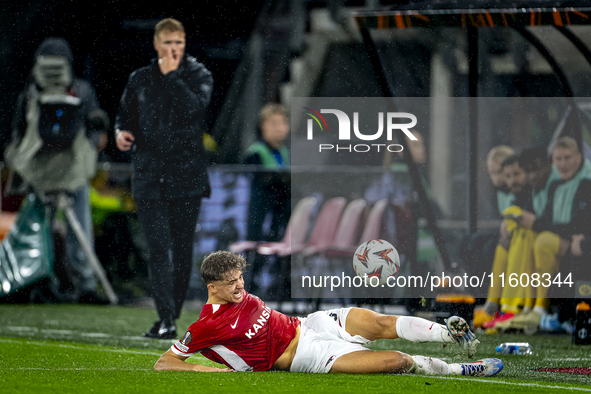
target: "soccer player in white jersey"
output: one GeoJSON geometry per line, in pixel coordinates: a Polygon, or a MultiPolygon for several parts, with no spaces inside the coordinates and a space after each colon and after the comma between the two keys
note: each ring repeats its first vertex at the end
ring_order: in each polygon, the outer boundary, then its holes
{"type": "Polygon", "coordinates": [[[396,351],[374,351],[362,346],[372,341],[383,338],[390,339],[401,338],[415,342],[442,342],[457,343],[473,353],[478,342],[462,317],[451,317],[444,326],[417,317],[384,315],[361,308],[344,308],[315,312],[304,318],[290,317],[268,308],[263,301],[245,291],[242,273],[246,264],[242,256],[221,250],[208,255],[201,266],[201,275],[208,287],[208,301],[203,307],[199,320],[190,326],[185,335],[160,357],[155,366],[155,370],[193,371],[210,372],[282,370],[293,372],[330,373],[405,373],[444,375],[493,376],[503,368],[502,360],[490,358],[474,362],[449,364],[439,359],[421,356],[412,356],[396,351]],[[222,369],[184,362],[188,357],[198,353],[229,368],[222,369]]]}

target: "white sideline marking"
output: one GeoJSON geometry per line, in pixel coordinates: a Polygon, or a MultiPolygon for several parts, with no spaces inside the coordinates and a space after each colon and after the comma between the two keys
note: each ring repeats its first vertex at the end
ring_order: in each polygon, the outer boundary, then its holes
{"type": "Polygon", "coordinates": [[[586,361],[591,360],[591,358],[589,357],[573,357],[569,358],[544,358],[545,360],[560,361],[586,361]]]}
{"type": "Polygon", "coordinates": [[[116,367],[106,368],[86,368],[82,367],[74,368],[59,368],[51,367],[53,368],[31,367],[20,367],[16,368],[3,368],[3,370],[10,370],[14,371],[19,370],[39,370],[46,371],[44,370],[59,371],[107,371],[111,370],[122,371],[152,371],[152,368],[143,368],[145,369],[137,368],[120,368],[116,367]]]}
{"type": "MultiPolygon", "coordinates": [[[[101,345],[92,345],[90,344],[86,345],[82,344],[78,346],[74,345],[62,344],[42,341],[28,340],[20,340],[0,338],[0,342],[22,344],[33,344],[41,346],[57,347],[88,351],[89,350],[105,352],[118,353],[161,356],[165,351],[159,352],[135,350],[118,349],[97,347],[101,345]]],[[[190,357],[197,359],[207,360],[202,354],[196,354],[190,357]]],[[[52,368],[50,369],[54,370],[57,368],[52,368]]]]}
{"type": "Polygon", "coordinates": [[[135,354],[144,355],[154,355],[161,356],[164,352],[156,353],[158,352],[143,351],[129,350],[123,349],[101,348],[95,348],[101,345],[91,345],[81,346],[62,344],[40,341],[27,340],[21,341],[17,340],[7,339],[0,338],[0,342],[8,343],[27,344],[35,344],[35,345],[65,348],[80,350],[90,350],[106,352],[119,353],[135,354]]]}
{"type": "MultiPolygon", "coordinates": [[[[564,386],[546,385],[534,383],[526,383],[512,382],[500,380],[486,380],[486,378],[481,379],[471,378],[464,378],[447,376],[443,376],[421,375],[425,378],[443,379],[456,380],[465,380],[477,382],[482,383],[499,384],[531,387],[551,389],[568,390],[582,391],[587,392],[591,392],[591,389],[582,388],[576,387],[564,386]]],[[[418,376],[416,375],[406,375],[409,376],[418,376]]]]}
{"type": "MultiPolygon", "coordinates": [[[[0,327],[0,332],[3,330],[14,332],[37,332],[43,334],[50,335],[79,336],[89,338],[116,338],[126,340],[131,340],[148,341],[152,339],[140,336],[117,336],[104,333],[88,333],[69,330],[47,329],[33,327],[21,326],[6,326],[1,328],[0,327]]],[[[177,340],[170,340],[170,343],[175,343],[177,340]]]]}

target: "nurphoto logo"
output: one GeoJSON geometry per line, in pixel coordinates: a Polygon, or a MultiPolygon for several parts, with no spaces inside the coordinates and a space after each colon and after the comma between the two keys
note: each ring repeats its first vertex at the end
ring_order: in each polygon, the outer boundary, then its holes
{"type": "MultiPolygon", "coordinates": [[[[351,141],[351,128],[356,138],[363,141],[375,141],[380,139],[384,133],[384,118],[386,119],[386,141],[392,141],[394,137],[393,130],[400,130],[411,140],[418,140],[410,131],[417,124],[417,120],[416,116],[410,113],[400,112],[387,112],[384,116],[384,112],[378,112],[378,130],[373,133],[362,133],[359,128],[359,112],[353,112],[353,127],[351,127],[351,122],[350,117],[343,111],[336,109],[320,109],[320,112],[308,107],[302,107],[307,111],[303,112],[311,118],[307,120],[307,140],[314,140],[314,128],[316,123],[321,132],[329,132],[328,125],[325,118],[322,114],[331,114],[335,116],[338,122],[338,141],[351,141]],[[399,123],[400,119],[410,120],[410,122],[403,123],[399,123]]],[[[383,148],[391,152],[400,152],[403,150],[402,145],[398,144],[375,143],[369,144],[358,144],[354,145],[348,144],[329,144],[323,143],[319,145],[319,152],[327,150],[363,152],[368,152],[375,149],[378,153],[383,148]]]]}

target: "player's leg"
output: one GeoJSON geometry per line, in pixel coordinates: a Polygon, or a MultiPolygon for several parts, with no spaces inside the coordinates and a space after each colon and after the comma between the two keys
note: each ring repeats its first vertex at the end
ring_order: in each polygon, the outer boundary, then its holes
{"type": "Polygon", "coordinates": [[[413,356],[395,351],[372,351],[368,350],[351,353],[339,357],[334,363],[330,373],[412,373],[424,375],[447,375],[470,376],[492,376],[498,373],[503,367],[502,361],[497,359],[486,359],[468,363],[459,363],[449,364],[442,360],[436,358],[420,356],[413,356]]]}
{"type": "MultiPolygon", "coordinates": [[[[551,232],[546,231],[539,234],[535,241],[534,247],[535,265],[536,272],[541,275],[546,274],[550,274],[552,280],[559,270],[560,259],[565,253],[564,243],[558,235],[551,232]]],[[[536,290],[536,301],[535,306],[545,310],[548,309],[549,302],[548,297],[549,287],[543,286],[538,286],[536,290]]]]}
{"type": "Polygon", "coordinates": [[[414,362],[410,355],[396,351],[376,351],[368,350],[366,351],[359,351],[343,355],[336,360],[333,365],[329,373],[361,373],[365,374],[372,373],[404,373],[409,372],[414,362]]]}
{"type": "Polygon", "coordinates": [[[501,284],[500,274],[506,272],[508,260],[508,249],[504,245],[498,244],[495,251],[491,273],[493,274],[487,297],[487,304],[486,311],[489,315],[493,315],[500,310],[500,298],[501,300],[503,286],[501,284]]]}
{"type": "Polygon", "coordinates": [[[414,342],[432,342],[457,343],[469,351],[469,354],[473,354],[478,343],[465,320],[456,316],[449,318],[444,326],[421,318],[409,316],[396,316],[380,314],[361,308],[351,308],[346,317],[344,328],[352,336],[358,335],[372,341],[378,339],[393,339],[402,338],[414,342]]]}
{"type": "Polygon", "coordinates": [[[500,274],[504,273],[506,270],[508,255],[508,249],[503,245],[500,242],[496,247],[491,271],[492,279],[490,284],[486,301],[484,305],[474,310],[474,328],[480,328],[488,322],[493,321],[500,311],[500,301],[503,287],[501,285],[500,280],[500,274]]]}
{"type": "MultiPolygon", "coordinates": [[[[537,273],[541,276],[545,274],[549,274],[552,279],[559,269],[560,258],[566,251],[565,242],[557,235],[551,232],[545,231],[537,235],[533,248],[535,259],[535,268],[537,273]]],[[[536,297],[534,309],[529,313],[518,316],[512,320],[510,325],[504,328],[513,328],[517,329],[534,328],[538,326],[542,317],[548,313],[549,303],[548,294],[549,288],[544,286],[538,286],[536,290],[536,297]]]]}

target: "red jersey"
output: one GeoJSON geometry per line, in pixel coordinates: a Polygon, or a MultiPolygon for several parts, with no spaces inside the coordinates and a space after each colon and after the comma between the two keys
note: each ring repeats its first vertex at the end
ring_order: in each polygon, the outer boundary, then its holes
{"type": "Polygon", "coordinates": [[[299,319],[287,316],[271,309],[259,298],[249,294],[243,289],[243,299],[240,303],[216,304],[207,304],[203,306],[199,320],[191,325],[183,338],[173,345],[171,349],[175,354],[185,356],[201,353],[210,360],[223,364],[237,371],[263,371],[271,369],[276,360],[281,356],[295,336],[296,330],[300,323],[299,319]]]}

